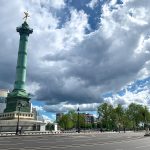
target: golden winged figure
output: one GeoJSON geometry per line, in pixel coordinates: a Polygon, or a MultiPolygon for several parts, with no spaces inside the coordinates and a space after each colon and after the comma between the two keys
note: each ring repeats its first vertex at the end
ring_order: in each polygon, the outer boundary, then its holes
{"type": "Polygon", "coordinates": [[[30,17],[28,11],[23,13],[25,14],[25,15],[23,19],[24,19],[26,22],[29,17],[30,17]]]}

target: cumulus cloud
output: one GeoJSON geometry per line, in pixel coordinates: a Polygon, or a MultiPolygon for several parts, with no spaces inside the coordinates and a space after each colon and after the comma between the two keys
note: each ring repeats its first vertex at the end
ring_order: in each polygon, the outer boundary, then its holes
{"type": "MultiPolygon", "coordinates": [[[[29,22],[30,26],[35,29],[33,33],[29,38],[28,59],[28,69],[27,80],[28,90],[30,93],[34,93],[36,99],[45,101],[47,105],[44,109],[53,111],[56,106],[62,106],[62,110],[65,110],[67,104],[76,108],[77,105],[85,105],[93,111],[93,105],[97,104],[103,101],[101,95],[110,91],[114,92],[120,90],[121,88],[139,78],[144,78],[150,75],[149,72],[149,54],[150,40],[149,36],[150,32],[150,16],[146,13],[150,11],[150,2],[146,0],[136,1],[138,0],[126,0],[123,4],[119,5],[116,0],[108,1],[102,6],[102,12],[101,16],[96,16],[102,19],[98,29],[91,33],[87,34],[86,30],[89,29],[88,15],[82,10],[79,11],[74,8],[70,8],[69,11],[70,17],[64,21],[62,27],[59,26],[61,20],[55,15],[58,11],[62,14],[66,6],[65,1],[61,0],[53,1],[39,1],[33,0],[9,2],[2,0],[0,7],[0,12],[3,17],[0,21],[1,28],[0,31],[1,56],[0,63],[1,74],[0,75],[0,83],[3,88],[12,88],[15,77],[15,68],[16,64],[19,35],[15,31],[16,26],[22,22],[22,16],[21,15],[24,10],[28,10],[31,15],[29,22]],[[14,14],[12,17],[12,12],[16,12],[14,14]]],[[[96,1],[92,0],[91,3],[96,3],[96,1]]],[[[126,98],[124,103],[128,103],[126,98]]],[[[92,7],[96,6],[91,4],[92,7]]]]}
{"type": "MultiPolygon", "coordinates": [[[[30,0],[32,1],[28,0],[24,3],[27,4],[28,3],[35,6],[36,4],[36,8],[44,7],[47,8],[51,8],[60,9],[64,7],[65,7],[65,3],[64,0],[30,0]]],[[[30,7],[29,4],[28,7],[30,7]]]]}
{"type": "Polygon", "coordinates": [[[132,103],[136,103],[142,105],[148,106],[150,110],[149,103],[150,105],[150,96],[149,98],[150,90],[147,88],[143,89],[145,90],[141,89],[143,90],[139,92],[132,92],[127,90],[126,88],[125,93],[123,96],[118,95],[120,94],[115,94],[111,97],[108,97],[104,99],[105,101],[106,102],[107,102],[115,106],[117,106],[117,104],[120,104],[124,106],[125,107],[126,107],[132,103]]]}
{"type": "Polygon", "coordinates": [[[37,111],[43,111],[43,107],[41,106],[33,106],[34,109],[35,107],[37,111]]]}
{"type": "Polygon", "coordinates": [[[86,103],[88,104],[75,104],[77,105],[68,104],[63,102],[57,105],[46,105],[42,108],[46,111],[49,112],[56,112],[54,113],[62,112],[66,112],[70,110],[77,110],[79,107],[80,111],[95,111],[99,105],[99,103],[94,103],[90,104],[86,103]]]}
{"type": "Polygon", "coordinates": [[[86,5],[89,7],[93,9],[94,9],[94,7],[98,4],[98,0],[92,0],[86,5]]]}
{"type": "Polygon", "coordinates": [[[46,115],[42,115],[43,119],[45,123],[52,123],[53,122],[50,117],[46,115]]]}

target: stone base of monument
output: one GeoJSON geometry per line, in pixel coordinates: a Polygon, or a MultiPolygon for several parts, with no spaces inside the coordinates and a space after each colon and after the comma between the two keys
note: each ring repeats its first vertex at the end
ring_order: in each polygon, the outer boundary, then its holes
{"type": "MultiPolygon", "coordinates": [[[[45,125],[46,125],[45,123],[41,121],[33,120],[20,119],[19,124],[19,125],[21,128],[22,132],[29,131],[41,131],[41,132],[45,131],[45,125]]],[[[13,119],[11,120],[0,120],[0,132],[16,132],[17,121],[18,121],[17,119],[13,119]]]]}
{"type": "MultiPolygon", "coordinates": [[[[18,111],[13,111],[15,112],[0,113],[0,120],[4,120],[17,119],[18,117],[18,111]]],[[[21,119],[34,120],[34,114],[29,112],[19,112],[19,118],[21,119]]]]}

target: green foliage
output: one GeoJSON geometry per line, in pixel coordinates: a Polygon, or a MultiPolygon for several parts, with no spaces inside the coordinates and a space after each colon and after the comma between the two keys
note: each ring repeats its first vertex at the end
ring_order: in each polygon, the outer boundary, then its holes
{"type": "Polygon", "coordinates": [[[127,111],[127,113],[128,117],[132,124],[134,130],[137,129],[138,129],[139,123],[142,122],[143,122],[143,118],[142,114],[143,110],[145,113],[144,109],[145,108],[141,105],[133,103],[131,103],[128,108],[127,111]]]}
{"type": "Polygon", "coordinates": [[[60,124],[61,128],[66,129],[64,130],[71,129],[72,128],[74,124],[73,123],[73,119],[72,121],[69,115],[70,114],[65,114],[60,118],[59,122],[59,126],[60,124]]]}
{"type": "Polygon", "coordinates": [[[113,115],[115,115],[114,113],[113,106],[112,105],[107,103],[103,103],[103,104],[99,106],[97,110],[99,115],[99,118],[101,118],[100,124],[101,128],[106,128],[104,129],[111,130],[113,127],[114,129],[115,124],[114,123],[115,116],[113,115]]]}
{"type": "MultiPolygon", "coordinates": [[[[132,103],[127,107],[129,108],[124,108],[123,106],[119,104],[115,107],[114,108],[111,104],[105,103],[104,103],[99,106],[98,105],[97,111],[99,118],[98,116],[98,121],[95,125],[95,123],[86,122],[85,114],[80,113],[79,116],[79,124],[81,129],[93,129],[97,128],[106,130],[110,131],[115,130],[121,131],[119,130],[131,129],[138,130],[141,126],[143,123],[145,127],[150,123],[150,113],[147,107],[138,104],[132,103]]],[[[77,128],[78,116],[77,112],[73,110],[72,110],[67,113],[63,115],[62,116],[59,121],[58,123],[61,128],[62,129],[67,130],[71,129],[75,129],[77,128]]]]}
{"type": "Polygon", "coordinates": [[[137,130],[139,129],[141,124],[148,125],[150,122],[150,112],[149,112],[147,107],[138,104],[132,103],[126,109],[121,106],[123,105],[118,104],[117,107],[113,107],[112,105],[107,103],[102,103],[97,109],[97,111],[99,115],[99,121],[97,125],[99,128],[103,128],[107,130],[118,130],[122,129],[122,130],[127,128],[128,129],[132,129],[137,130]]]}
{"type": "MultiPolygon", "coordinates": [[[[62,115],[62,116],[59,121],[58,123],[61,128],[65,130],[74,129],[72,128],[77,128],[78,115],[74,110],[70,110],[67,114],[62,115]]],[[[85,118],[83,114],[79,114],[79,122],[80,128],[84,128],[85,126],[85,118]]]]}
{"type": "Polygon", "coordinates": [[[46,130],[50,130],[48,131],[54,130],[54,125],[50,123],[49,122],[46,126],[46,130]]]}

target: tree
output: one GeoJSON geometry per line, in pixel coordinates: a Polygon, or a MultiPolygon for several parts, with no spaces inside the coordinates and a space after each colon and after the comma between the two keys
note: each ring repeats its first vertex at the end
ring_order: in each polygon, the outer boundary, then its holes
{"type": "Polygon", "coordinates": [[[113,106],[112,105],[107,103],[104,103],[100,105],[97,110],[99,117],[99,118],[101,121],[101,126],[102,128],[106,128],[107,130],[111,130],[112,129],[112,125],[113,119],[112,121],[113,117],[112,119],[113,113],[113,106]]]}
{"type": "Polygon", "coordinates": [[[134,103],[132,103],[125,109],[122,105],[118,104],[117,107],[114,108],[113,106],[107,103],[104,103],[99,106],[98,105],[97,111],[99,116],[99,120],[98,124],[97,124],[99,128],[105,128],[109,130],[113,130],[118,128],[120,132],[121,127],[124,131],[125,133],[126,128],[131,129],[131,128],[135,130],[134,131],[137,129],[138,130],[141,124],[144,124],[145,129],[146,128],[150,122],[150,113],[147,107],[145,106],[134,103]]]}
{"type": "Polygon", "coordinates": [[[150,114],[148,110],[147,106],[143,106],[141,110],[140,111],[141,116],[141,120],[144,124],[144,128],[147,128],[148,126],[149,121],[150,123],[150,114]]]}
{"type": "Polygon", "coordinates": [[[71,129],[73,126],[73,122],[70,118],[68,114],[66,114],[62,115],[62,117],[60,119],[58,125],[59,123],[60,127],[66,130],[71,129]]]}
{"type": "Polygon", "coordinates": [[[115,108],[114,112],[115,110],[116,119],[116,123],[118,127],[120,133],[120,131],[121,125],[123,128],[124,115],[125,111],[124,113],[124,109],[121,104],[117,104],[119,105],[115,108]]]}
{"type": "Polygon", "coordinates": [[[143,116],[141,112],[143,111],[143,106],[138,104],[132,103],[131,103],[128,108],[127,111],[127,113],[130,121],[131,119],[134,131],[135,131],[136,128],[138,131],[139,123],[142,122],[143,118],[143,116]]]}
{"type": "Polygon", "coordinates": [[[76,128],[77,120],[77,114],[75,110],[71,110],[67,113],[70,120],[71,120],[73,124],[72,128],[76,128]]]}
{"type": "Polygon", "coordinates": [[[46,126],[46,130],[51,130],[49,131],[54,130],[54,125],[50,123],[49,122],[46,126]]]}
{"type": "Polygon", "coordinates": [[[126,131],[126,128],[129,128],[129,130],[132,126],[131,120],[130,122],[127,112],[127,109],[124,109],[123,117],[122,120],[122,124],[124,132],[126,131]]]}
{"type": "MultiPolygon", "coordinates": [[[[78,115],[75,110],[70,110],[69,112],[63,115],[62,116],[59,120],[58,125],[59,123],[60,127],[66,130],[70,129],[77,128],[77,125],[78,115]]],[[[84,129],[85,125],[85,120],[84,122],[85,118],[83,114],[79,114],[79,123],[80,127],[83,127],[84,129]]]]}

